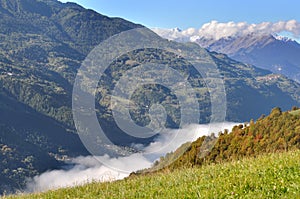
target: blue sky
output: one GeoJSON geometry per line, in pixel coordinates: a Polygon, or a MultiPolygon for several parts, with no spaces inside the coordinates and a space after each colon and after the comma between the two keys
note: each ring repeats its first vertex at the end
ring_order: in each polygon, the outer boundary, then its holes
{"type": "Polygon", "coordinates": [[[177,27],[184,29],[191,27],[199,28],[205,23],[215,20],[222,22],[232,21],[237,22],[244,21],[250,23],[258,23],[266,21],[273,22],[281,20],[288,20],[295,19],[300,22],[300,1],[296,0],[249,0],[245,1],[241,0],[183,0],[179,1],[169,0],[91,0],[68,0],[74,2],[75,2],[87,8],[90,8],[95,10],[102,14],[114,17],[121,17],[136,23],[142,24],[148,27],[172,28],[177,27]]]}

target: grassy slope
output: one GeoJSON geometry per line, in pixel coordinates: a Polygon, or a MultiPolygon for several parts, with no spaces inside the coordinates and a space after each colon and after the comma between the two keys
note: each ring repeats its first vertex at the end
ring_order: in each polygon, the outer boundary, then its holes
{"type": "Polygon", "coordinates": [[[139,176],[119,181],[108,183],[94,183],[74,188],[60,189],[60,190],[31,195],[24,195],[9,197],[7,198],[104,198],[200,198],[295,198],[300,196],[300,150],[295,151],[265,155],[260,156],[256,158],[251,158],[219,164],[204,166],[200,168],[192,168],[177,170],[170,172],[158,173],[154,175],[139,176]]]}

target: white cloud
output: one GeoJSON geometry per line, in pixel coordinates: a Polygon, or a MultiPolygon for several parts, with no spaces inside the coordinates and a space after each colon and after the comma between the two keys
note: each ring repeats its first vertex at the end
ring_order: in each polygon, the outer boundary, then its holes
{"type": "Polygon", "coordinates": [[[219,124],[199,125],[191,125],[179,130],[170,130],[163,133],[154,140],[149,146],[145,147],[140,146],[144,153],[138,153],[125,157],[111,158],[107,155],[99,157],[87,156],[89,157],[78,157],[70,161],[68,165],[73,164],[72,168],[58,170],[48,171],[29,180],[27,186],[27,191],[32,192],[37,192],[64,187],[68,187],[83,184],[88,182],[97,181],[101,182],[106,181],[111,181],[125,178],[132,172],[145,168],[149,168],[155,160],[169,152],[176,150],[181,145],[189,141],[193,141],[203,135],[207,135],[213,132],[218,132],[227,129],[231,130],[236,123],[217,123],[219,124]],[[105,162],[104,166],[101,162],[105,162]]]}
{"type": "Polygon", "coordinates": [[[264,22],[257,24],[249,24],[246,22],[233,22],[221,23],[217,21],[212,21],[203,25],[200,29],[191,28],[184,30],[180,30],[176,28],[174,29],[167,29],[153,28],[152,30],[158,34],[163,37],[171,40],[184,41],[195,41],[195,39],[203,37],[207,38],[211,38],[217,40],[221,38],[232,36],[240,36],[247,35],[252,33],[261,34],[270,34],[279,33],[284,31],[292,33],[295,38],[300,38],[300,23],[295,20],[290,20],[288,21],[279,21],[274,23],[272,22],[264,22]]]}

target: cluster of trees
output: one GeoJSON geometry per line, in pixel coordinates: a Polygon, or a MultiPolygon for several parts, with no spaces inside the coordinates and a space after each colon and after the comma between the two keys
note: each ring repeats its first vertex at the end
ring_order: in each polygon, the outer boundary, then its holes
{"type": "Polygon", "coordinates": [[[204,136],[199,138],[194,142],[190,144],[184,144],[174,152],[168,154],[157,162],[151,170],[158,169],[167,169],[172,170],[177,168],[186,167],[200,166],[204,164],[217,163],[248,157],[254,157],[263,153],[272,153],[300,149],[300,109],[294,107],[292,111],[282,112],[280,108],[274,108],[271,112],[269,116],[262,115],[255,123],[252,119],[249,123],[247,123],[234,126],[231,133],[227,130],[220,132],[218,138],[214,135],[207,137],[204,136]],[[215,143],[211,150],[204,156],[205,148],[209,150],[212,143],[215,143]],[[177,154],[183,154],[180,156],[177,154]]]}

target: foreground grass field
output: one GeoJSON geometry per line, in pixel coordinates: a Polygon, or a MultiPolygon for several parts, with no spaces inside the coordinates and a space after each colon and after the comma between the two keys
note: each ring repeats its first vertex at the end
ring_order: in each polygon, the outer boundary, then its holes
{"type": "Polygon", "coordinates": [[[291,151],[293,152],[278,153],[265,155],[254,158],[250,158],[239,161],[225,163],[205,166],[201,168],[190,168],[168,173],[168,172],[144,176],[133,177],[118,181],[103,183],[94,183],[79,187],[62,189],[38,194],[24,195],[5,197],[6,198],[55,198],[59,199],[64,198],[156,198],[280,198],[295,199],[300,198],[300,151],[291,151]]]}

